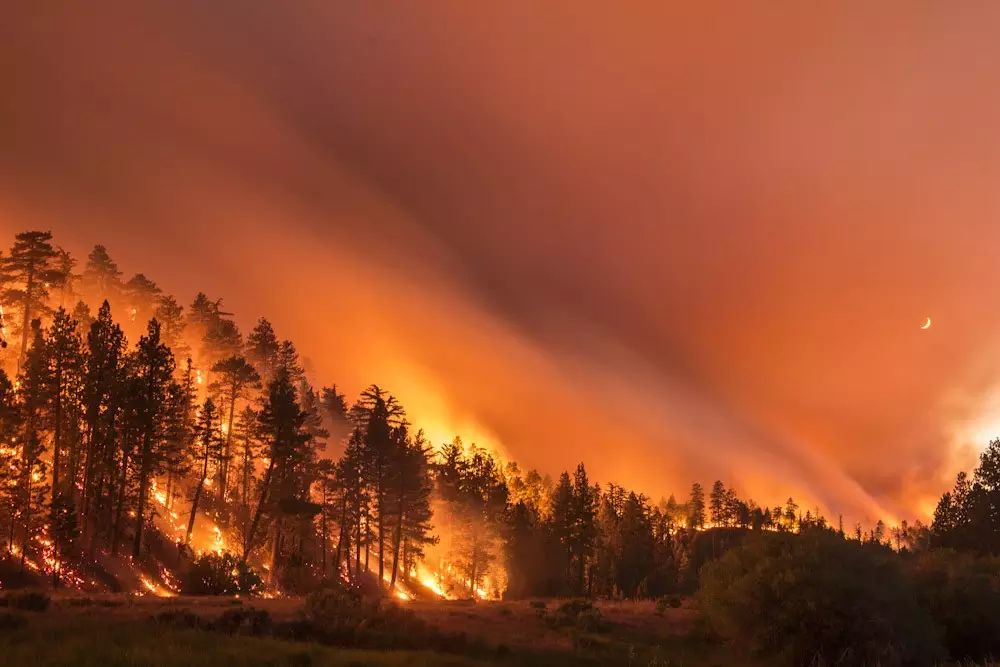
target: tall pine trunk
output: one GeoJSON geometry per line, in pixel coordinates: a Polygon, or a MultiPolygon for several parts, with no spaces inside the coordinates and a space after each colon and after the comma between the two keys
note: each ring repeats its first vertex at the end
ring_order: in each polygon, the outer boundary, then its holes
{"type": "Polygon", "coordinates": [[[112,532],[112,543],[111,545],[112,555],[117,555],[119,546],[120,526],[125,498],[129,456],[127,450],[123,455],[121,470],[120,482],[118,488],[118,495],[112,532]]]}
{"type": "Polygon", "coordinates": [[[133,547],[133,558],[137,560],[140,556],[144,525],[146,504],[148,492],[149,478],[151,471],[151,435],[148,431],[143,438],[140,456],[140,472],[136,516],[136,524],[133,547]]]}
{"type": "Polygon", "coordinates": [[[18,372],[23,366],[26,353],[31,311],[30,306],[31,296],[34,291],[34,265],[32,264],[29,268],[26,281],[26,286],[24,298],[22,321],[20,354],[18,361],[18,372]]]}
{"type": "Polygon", "coordinates": [[[245,539],[242,560],[246,561],[253,544],[253,541],[261,519],[268,494],[273,471],[275,464],[274,457],[272,452],[261,486],[261,492],[258,500],[258,504],[248,533],[245,539]]]}
{"type": "Polygon", "coordinates": [[[397,579],[397,575],[400,550],[400,546],[402,539],[402,527],[404,515],[405,503],[405,475],[400,473],[400,484],[397,511],[396,524],[394,532],[393,547],[393,556],[391,576],[390,588],[394,587],[397,579]]]}
{"type": "Polygon", "coordinates": [[[185,544],[189,545],[196,517],[196,514],[206,478],[208,469],[209,455],[207,447],[203,461],[203,469],[201,474],[192,499],[192,504],[185,539],[185,544]]]}
{"type": "Polygon", "coordinates": [[[223,454],[220,469],[220,498],[223,502],[223,508],[227,497],[229,474],[228,476],[235,407],[236,403],[236,392],[233,392],[230,402],[228,416],[228,422],[225,441],[224,442],[223,454]]]}

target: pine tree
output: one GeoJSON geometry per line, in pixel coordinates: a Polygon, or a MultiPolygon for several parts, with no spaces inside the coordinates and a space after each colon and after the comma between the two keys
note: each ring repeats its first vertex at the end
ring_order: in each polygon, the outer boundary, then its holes
{"type": "Polygon", "coordinates": [[[51,232],[32,231],[16,234],[15,242],[8,255],[0,260],[4,282],[9,283],[3,294],[3,302],[17,304],[21,314],[21,339],[18,366],[22,366],[26,354],[32,318],[46,315],[51,311],[47,305],[51,285],[61,285],[65,277],[59,263],[59,253],[51,244],[51,232]]]}
{"type": "Polygon", "coordinates": [[[167,399],[176,364],[170,350],[160,341],[160,324],[154,319],[149,322],[146,335],[140,338],[137,348],[136,363],[139,393],[137,397],[139,413],[138,487],[136,526],[133,548],[133,557],[139,559],[146,516],[146,507],[151,479],[159,470],[162,460],[162,446],[166,423],[164,418],[167,399]]]}
{"type": "Polygon", "coordinates": [[[422,557],[425,545],[434,544],[438,540],[430,534],[432,513],[430,503],[433,485],[429,472],[431,449],[421,430],[411,439],[405,437],[405,429],[398,429],[396,435],[396,441],[398,445],[394,487],[395,505],[390,512],[395,521],[392,547],[393,551],[390,582],[390,588],[396,585],[402,548],[406,548],[404,560],[422,557]]]}
{"type": "Polygon", "coordinates": [[[123,295],[126,302],[129,320],[133,322],[147,322],[155,317],[155,312],[160,304],[161,289],[151,280],[141,273],[137,273],[123,285],[123,295]]]}
{"type": "Polygon", "coordinates": [[[185,537],[185,545],[190,543],[200,502],[209,475],[210,463],[218,460],[221,454],[223,442],[221,432],[219,414],[215,405],[211,398],[207,398],[199,412],[194,434],[194,441],[196,445],[196,458],[198,469],[198,478],[192,498],[189,519],[185,537]]]}
{"type": "MultiPolygon", "coordinates": [[[[67,431],[78,428],[79,399],[83,382],[84,360],[77,324],[61,307],[56,313],[46,343],[46,350],[48,358],[48,377],[50,384],[48,392],[51,398],[53,440],[52,445],[52,499],[57,498],[63,491],[61,480],[62,469],[61,462],[67,431]]],[[[70,482],[74,481],[71,475],[70,482]]]]}
{"type": "Polygon", "coordinates": [[[79,276],[73,273],[76,266],[77,262],[68,251],[57,247],[56,269],[60,275],[60,279],[58,284],[59,290],[59,307],[67,307],[72,304],[74,299],[77,295],[75,289],[75,285],[79,276]]]}
{"type": "Polygon", "coordinates": [[[568,585],[571,578],[571,572],[573,560],[572,543],[574,527],[574,510],[573,487],[568,472],[563,472],[558,479],[552,498],[552,509],[550,521],[550,526],[554,537],[562,547],[562,563],[566,584],[568,585]]]}
{"type": "Polygon", "coordinates": [[[596,521],[599,498],[599,489],[590,486],[584,464],[579,463],[573,476],[573,530],[571,541],[573,557],[576,563],[576,589],[577,593],[583,594],[587,565],[592,553],[596,538],[596,521]]]}
{"type": "Polygon", "coordinates": [[[279,368],[268,389],[259,417],[261,433],[268,451],[268,464],[261,482],[256,508],[245,541],[242,558],[245,562],[254,545],[261,519],[267,510],[274,515],[271,574],[272,579],[276,576],[279,563],[283,525],[278,500],[283,498],[290,482],[289,473],[304,456],[303,451],[309,441],[309,435],[303,430],[307,415],[301,410],[294,385],[287,370],[279,368]]]}
{"type": "Polygon", "coordinates": [[[689,510],[688,521],[688,527],[695,529],[703,528],[705,523],[705,505],[703,488],[700,483],[696,482],[692,486],[688,506],[689,510]]]}
{"type": "Polygon", "coordinates": [[[192,457],[196,428],[197,409],[196,405],[197,393],[192,361],[189,357],[184,364],[184,369],[178,382],[171,383],[168,394],[165,419],[166,424],[161,456],[164,470],[167,476],[167,483],[165,491],[166,505],[168,509],[173,507],[174,499],[178,494],[177,485],[189,472],[193,464],[192,457]]]}
{"type": "Polygon", "coordinates": [[[783,515],[783,520],[784,524],[788,530],[794,530],[797,526],[797,515],[798,507],[793,498],[789,497],[786,503],[783,515]]]}
{"type": "Polygon", "coordinates": [[[0,526],[10,530],[4,530],[7,553],[12,555],[14,547],[14,536],[19,506],[20,477],[17,473],[20,463],[21,452],[18,444],[23,436],[23,413],[18,394],[15,390],[14,385],[5,371],[0,367],[0,431],[3,435],[3,441],[0,445],[0,501],[2,508],[0,515],[0,526]]]}
{"type": "Polygon", "coordinates": [[[172,351],[177,359],[187,359],[192,352],[184,339],[186,324],[182,307],[173,296],[167,296],[161,296],[153,314],[154,318],[161,324],[161,339],[172,351]]]}
{"type": "Polygon", "coordinates": [[[718,527],[724,524],[725,515],[726,489],[722,481],[717,480],[713,485],[710,493],[709,500],[710,519],[714,527],[718,527]]]}
{"type": "Polygon", "coordinates": [[[391,492],[391,474],[399,444],[398,439],[406,436],[393,431],[403,425],[405,417],[402,408],[394,398],[376,385],[372,385],[362,393],[358,403],[353,410],[353,416],[363,434],[365,468],[364,473],[374,499],[379,565],[379,580],[381,585],[384,581],[385,567],[386,525],[385,521],[391,492]]]}
{"type": "MultiPolygon", "coordinates": [[[[50,522],[57,562],[61,562],[61,557],[67,542],[76,534],[75,509],[73,496],[80,457],[82,405],[80,401],[84,378],[84,358],[77,323],[60,307],[55,315],[46,343],[50,402],[52,434],[52,452],[50,506],[50,522]],[[64,475],[64,448],[67,455],[68,465],[64,475]]],[[[58,586],[58,570],[53,572],[54,582],[58,586]]]]}
{"type": "Polygon", "coordinates": [[[248,398],[251,391],[260,387],[260,376],[250,363],[242,356],[232,356],[218,362],[212,367],[213,381],[209,386],[209,391],[218,398],[225,415],[225,437],[219,477],[219,488],[220,498],[225,502],[229,487],[229,464],[237,402],[248,398]]]}
{"type": "Polygon", "coordinates": [[[82,276],[82,286],[87,296],[96,301],[112,300],[117,298],[121,289],[121,279],[122,273],[103,245],[95,245],[88,257],[82,276]]]}
{"type": "Polygon", "coordinates": [[[277,368],[280,345],[270,321],[261,318],[248,336],[245,351],[245,356],[256,369],[264,382],[269,383],[273,377],[274,373],[277,368]]]}
{"type": "MultiPolygon", "coordinates": [[[[17,464],[16,514],[21,532],[21,566],[23,570],[32,539],[38,528],[35,518],[42,512],[45,474],[42,458],[45,448],[39,432],[44,428],[51,399],[51,385],[47,346],[40,322],[36,319],[31,322],[32,342],[26,354],[24,366],[19,380],[21,400],[23,431],[21,445],[21,456],[17,464]]],[[[14,531],[12,526],[10,541],[14,541],[14,531]]]]}
{"type": "Polygon", "coordinates": [[[122,410],[123,389],[125,377],[126,341],[122,329],[112,320],[109,302],[104,301],[88,332],[82,393],[84,425],[84,476],[79,507],[88,543],[96,526],[95,510],[100,496],[110,485],[116,454],[116,433],[122,410]]]}

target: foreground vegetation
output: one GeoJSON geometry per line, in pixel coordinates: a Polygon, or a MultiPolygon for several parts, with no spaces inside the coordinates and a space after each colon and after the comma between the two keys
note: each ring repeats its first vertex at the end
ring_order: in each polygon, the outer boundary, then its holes
{"type": "Polygon", "coordinates": [[[459,603],[436,602],[416,603],[413,613],[423,623],[439,627],[442,634],[462,638],[444,650],[351,648],[304,634],[303,624],[309,617],[303,600],[261,600],[245,607],[228,600],[200,598],[162,599],[126,599],[120,596],[96,598],[59,598],[45,612],[17,611],[20,623],[12,627],[0,610],[0,652],[7,664],[60,665],[228,665],[251,666],[348,665],[401,666],[436,665],[679,665],[759,665],[722,646],[692,635],[692,612],[681,608],[661,615],[651,602],[603,603],[596,605],[588,616],[604,619],[600,628],[576,621],[578,601],[459,603]],[[265,624],[246,623],[246,618],[266,616],[265,624]]]}

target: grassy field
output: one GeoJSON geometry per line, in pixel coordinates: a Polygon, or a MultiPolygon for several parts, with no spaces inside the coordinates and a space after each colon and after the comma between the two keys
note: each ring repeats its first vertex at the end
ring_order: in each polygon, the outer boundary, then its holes
{"type": "MultiPolygon", "coordinates": [[[[0,664],[37,667],[73,665],[101,667],[160,665],[167,667],[212,665],[243,666],[389,666],[562,665],[604,665],[667,666],[752,665],[721,647],[694,638],[694,615],[688,609],[670,609],[660,615],[651,603],[603,603],[598,606],[609,625],[603,631],[590,633],[549,627],[543,617],[548,612],[524,602],[465,603],[449,602],[410,602],[413,611],[444,631],[465,633],[472,640],[459,654],[345,649],[310,642],[232,635],[212,631],[178,628],[154,622],[151,618],[162,611],[186,609],[206,619],[216,618],[243,603],[225,598],[107,598],[81,602],[57,598],[46,612],[21,612],[26,624],[19,628],[0,630],[0,664]]],[[[264,609],[276,620],[294,620],[301,610],[301,599],[247,601],[257,609],[264,609]]],[[[547,607],[553,609],[558,603],[548,600],[547,607]]]]}

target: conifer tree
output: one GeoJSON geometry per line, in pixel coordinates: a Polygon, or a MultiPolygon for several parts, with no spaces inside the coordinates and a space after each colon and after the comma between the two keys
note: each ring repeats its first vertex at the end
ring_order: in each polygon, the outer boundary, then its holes
{"type": "Polygon", "coordinates": [[[139,558],[141,551],[142,539],[146,516],[146,507],[151,479],[159,470],[162,460],[162,444],[166,429],[166,406],[175,367],[175,363],[171,351],[160,339],[160,324],[154,319],[149,322],[146,335],[140,338],[137,348],[136,363],[137,386],[139,393],[135,398],[137,402],[139,448],[138,453],[138,493],[136,515],[136,527],[133,546],[133,558],[139,558]]]}
{"type": "Polygon", "coordinates": [[[245,350],[245,356],[254,366],[265,383],[269,383],[273,379],[273,375],[278,366],[278,360],[280,345],[270,321],[261,317],[258,322],[247,338],[245,350]]]}
{"type": "Polygon", "coordinates": [[[219,489],[220,497],[224,502],[227,497],[229,486],[228,472],[237,402],[248,398],[251,391],[260,387],[260,376],[250,363],[243,356],[232,356],[217,362],[212,368],[213,380],[208,389],[217,397],[224,412],[225,424],[225,436],[219,475],[220,485],[219,489]]]}
{"type": "Polygon", "coordinates": [[[122,273],[103,245],[95,245],[88,257],[81,279],[82,286],[87,296],[97,301],[114,300],[120,295],[122,273]]]}
{"type": "Polygon", "coordinates": [[[689,510],[688,521],[688,527],[695,529],[703,528],[705,523],[705,511],[704,492],[700,483],[696,482],[692,486],[688,506],[689,510]]]}
{"type": "Polygon", "coordinates": [[[433,486],[429,473],[431,449],[421,430],[412,439],[405,437],[405,427],[397,430],[396,437],[399,448],[396,453],[395,485],[395,504],[389,512],[395,523],[393,535],[391,576],[389,586],[395,586],[399,570],[401,555],[404,563],[423,556],[425,546],[436,543],[436,538],[431,535],[431,522],[432,514],[430,502],[433,486]]]}
{"type": "Polygon", "coordinates": [[[709,498],[709,503],[710,519],[713,525],[717,527],[724,525],[725,521],[726,490],[723,482],[717,480],[712,487],[709,498]]]}
{"type": "Polygon", "coordinates": [[[59,262],[59,253],[51,243],[52,236],[50,232],[31,231],[17,234],[13,245],[7,256],[0,260],[4,282],[8,285],[3,293],[3,302],[16,304],[20,311],[21,321],[20,330],[21,338],[18,366],[23,365],[30,332],[30,324],[33,318],[46,315],[51,311],[47,303],[51,286],[61,284],[65,277],[59,262]]]}
{"type": "Polygon", "coordinates": [[[123,285],[123,296],[126,302],[127,311],[129,320],[133,322],[147,322],[155,317],[155,312],[160,304],[161,289],[151,280],[141,273],[137,273],[123,285]]]}
{"type": "Polygon", "coordinates": [[[261,482],[256,506],[245,541],[242,558],[245,562],[250,551],[254,547],[260,522],[264,514],[269,511],[274,517],[271,574],[274,578],[279,564],[282,532],[282,519],[279,502],[288,490],[290,481],[288,473],[303,456],[303,450],[309,442],[309,435],[303,430],[307,415],[301,409],[290,373],[284,368],[279,368],[269,386],[259,417],[261,432],[267,451],[268,463],[261,482]]]}
{"type": "Polygon", "coordinates": [[[200,502],[209,474],[210,464],[214,461],[218,461],[221,454],[223,441],[221,433],[219,413],[212,399],[207,397],[198,415],[194,436],[198,474],[197,480],[192,498],[188,523],[185,535],[185,545],[190,543],[200,502]]]}

